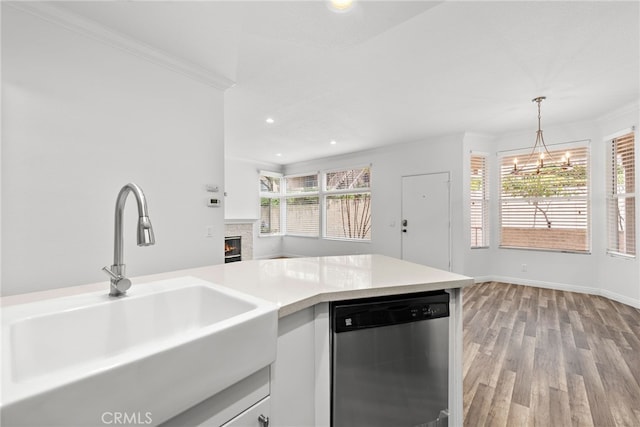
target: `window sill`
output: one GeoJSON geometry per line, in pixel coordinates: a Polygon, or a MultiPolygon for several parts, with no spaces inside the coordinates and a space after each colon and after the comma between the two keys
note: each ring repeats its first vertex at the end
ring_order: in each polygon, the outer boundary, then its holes
{"type": "Polygon", "coordinates": [[[546,252],[553,253],[563,253],[581,255],[591,255],[591,251],[581,251],[569,250],[555,249],[535,248],[519,247],[503,246],[499,246],[499,249],[519,250],[528,251],[546,252]]]}
{"type": "Polygon", "coordinates": [[[366,243],[370,244],[371,243],[371,239],[358,239],[344,238],[324,237],[323,240],[334,241],[347,242],[362,243],[366,243]]]}
{"type": "Polygon", "coordinates": [[[636,259],[636,255],[633,255],[621,253],[613,251],[607,251],[607,255],[613,258],[619,258],[627,260],[632,260],[636,259]]]}

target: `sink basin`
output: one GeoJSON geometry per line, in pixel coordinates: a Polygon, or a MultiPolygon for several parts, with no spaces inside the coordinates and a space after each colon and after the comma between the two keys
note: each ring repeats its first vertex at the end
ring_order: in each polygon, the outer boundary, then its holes
{"type": "Polygon", "coordinates": [[[2,423],[8,425],[102,425],[105,411],[132,414],[157,424],[213,395],[274,361],[277,335],[277,308],[274,304],[192,277],[185,277],[134,286],[125,297],[113,299],[104,291],[7,307],[2,311],[2,423]]]}

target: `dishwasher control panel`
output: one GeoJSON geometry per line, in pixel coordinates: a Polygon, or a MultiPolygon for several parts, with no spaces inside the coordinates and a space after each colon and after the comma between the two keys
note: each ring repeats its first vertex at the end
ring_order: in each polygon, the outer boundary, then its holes
{"type": "Polygon", "coordinates": [[[367,328],[378,327],[402,323],[407,323],[449,316],[449,294],[445,292],[437,292],[439,293],[420,294],[414,296],[404,295],[396,296],[397,299],[385,299],[381,301],[377,299],[369,299],[353,301],[345,301],[333,303],[333,331],[337,333],[367,328]]]}

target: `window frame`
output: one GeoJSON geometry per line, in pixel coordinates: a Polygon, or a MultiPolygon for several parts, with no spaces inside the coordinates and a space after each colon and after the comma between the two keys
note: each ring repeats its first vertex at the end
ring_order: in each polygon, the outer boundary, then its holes
{"type": "Polygon", "coordinates": [[[469,158],[469,225],[470,249],[485,249],[490,248],[490,194],[489,163],[489,153],[483,152],[471,151],[469,158]],[[473,225],[473,219],[472,206],[475,200],[481,202],[481,208],[480,208],[482,220],[482,240],[480,245],[474,245],[474,240],[472,236],[474,228],[473,225]],[[480,197],[474,197],[472,181],[473,181],[473,164],[474,158],[478,158],[482,159],[482,188],[480,197]]]}
{"type": "MultiPolygon", "coordinates": [[[[259,237],[275,236],[288,236],[305,238],[320,239],[367,243],[371,243],[371,225],[369,225],[369,239],[327,236],[327,198],[338,195],[361,194],[369,194],[369,204],[371,200],[371,174],[372,164],[329,169],[315,172],[298,173],[287,175],[281,173],[266,171],[259,171],[259,202],[261,207],[263,198],[280,199],[280,231],[276,233],[263,233],[260,225],[259,237]],[[313,235],[288,231],[287,207],[290,200],[305,197],[318,198],[318,235],[313,235]],[[368,187],[353,189],[328,190],[326,180],[327,174],[343,171],[360,169],[369,168],[370,179],[368,187]],[[318,190],[289,192],[288,185],[289,179],[313,175],[317,176],[318,190]],[[263,192],[261,180],[263,176],[276,177],[280,179],[280,192],[263,192]]],[[[259,219],[262,220],[262,212],[259,219]]]]}
{"type": "MultiPolygon", "coordinates": [[[[531,149],[521,149],[509,150],[498,152],[498,158],[499,212],[498,216],[499,238],[498,248],[503,249],[511,249],[533,251],[568,253],[587,255],[591,254],[592,250],[592,218],[593,214],[591,203],[592,198],[591,196],[593,183],[591,175],[592,165],[591,139],[582,140],[552,144],[547,144],[549,151],[553,154],[572,150],[582,149],[586,151],[586,158],[584,163],[586,178],[586,189],[584,195],[545,197],[524,197],[521,199],[542,200],[554,198],[559,201],[564,200],[569,201],[574,200],[583,201],[586,209],[585,230],[585,249],[581,250],[569,248],[559,248],[532,246],[509,245],[503,243],[504,227],[504,204],[510,200],[515,200],[504,196],[503,187],[503,178],[508,175],[505,158],[512,158],[518,155],[518,160],[529,157],[531,149]]],[[[566,227],[570,229],[578,227],[566,227]]]]}
{"type": "MultiPolygon", "coordinates": [[[[372,172],[371,174],[372,164],[365,165],[361,165],[323,170],[321,174],[322,181],[321,185],[322,203],[321,234],[323,239],[330,240],[371,243],[371,236],[372,224],[369,225],[368,238],[357,238],[341,237],[327,236],[327,198],[332,196],[341,195],[348,195],[369,194],[369,204],[372,200],[371,187],[372,189],[372,172]],[[338,172],[365,168],[369,170],[369,187],[365,187],[352,189],[347,189],[327,190],[327,174],[338,172]]],[[[371,209],[369,215],[371,219],[371,209]]]]}
{"type": "MultiPolygon", "coordinates": [[[[617,132],[604,138],[606,146],[605,198],[606,222],[606,254],[610,256],[631,259],[637,258],[638,237],[637,228],[638,223],[637,218],[637,200],[638,194],[637,187],[638,183],[637,176],[637,166],[638,154],[637,133],[635,127],[630,127],[617,132]],[[633,233],[631,238],[626,237],[633,242],[633,253],[626,252],[611,248],[612,221],[610,216],[609,203],[614,202],[619,206],[620,199],[633,199],[634,212],[629,218],[632,222],[632,226],[633,233]],[[613,164],[614,160],[613,155],[614,145],[617,140],[632,135],[633,139],[632,149],[633,151],[633,192],[618,193],[617,177],[616,172],[618,164],[613,164]]],[[[616,220],[616,235],[618,231],[616,220]]]]}
{"type": "MultiPolygon", "coordinates": [[[[262,209],[262,199],[279,200],[280,205],[279,220],[280,230],[277,232],[262,233],[262,223],[260,223],[258,236],[262,237],[279,236],[285,235],[282,225],[284,224],[283,219],[282,198],[284,181],[284,177],[282,173],[261,170],[259,173],[258,187],[259,185],[259,209],[262,209]],[[262,191],[262,185],[261,181],[263,176],[268,177],[279,178],[280,182],[279,188],[279,192],[268,192],[262,191]]],[[[262,222],[262,212],[260,212],[259,220],[262,222]]]]}

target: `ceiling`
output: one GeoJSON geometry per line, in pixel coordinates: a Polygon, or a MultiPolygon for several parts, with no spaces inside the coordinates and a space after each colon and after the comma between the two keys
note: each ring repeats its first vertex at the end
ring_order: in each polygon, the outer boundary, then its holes
{"type": "Polygon", "coordinates": [[[519,130],[535,130],[537,110],[531,99],[541,95],[548,96],[542,106],[543,126],[596,118],[640,99],[640,3],[615,1],[523,1],[499,2],[477,1],[390,1],[360,0],[349,13],[334,13],[324,1],[235,1],[107,2],[58,2],[59,6],[235,82],[225,93],[225,152],[227,156],[284,164],[346,153],[389,144],[417,141],[441,135],[468,131],[493,135],[519,130]],[[273,125],[265,122],[267,116],[274,119],[273,125]]]}

